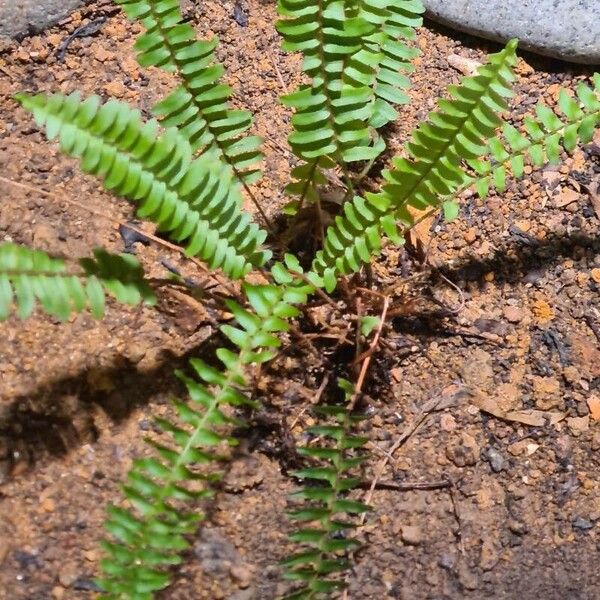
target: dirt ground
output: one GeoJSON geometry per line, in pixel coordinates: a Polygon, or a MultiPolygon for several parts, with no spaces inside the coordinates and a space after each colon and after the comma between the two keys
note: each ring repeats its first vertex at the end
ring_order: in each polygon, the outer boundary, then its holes
{"type": "MultiPolygon", "coordinates": [[[[371,500],[374,510],[359,534],[365,546],[356,554],[347,592],[350,599],[425,599],[600,600],[598,561],[600,542],[600,142],[599,136],[557,168],[548,168],[484,201],[466,195],[459,220],[449,225],[435,222],[418,237],[428,252],[425,266],[415,252],[386,252],[373,270],[381,287],[405,279],[394,298],[398,311],[384,331],[384,344],[374,360],[366,389],[369,418],[365,424],[374,458],[366,477],[372,479],[388,449],[402,441],[380,478],[394,484],[451,482],[439,489],[377,489],[371,500]]],[[[0,598],[8,600],[85,599],[94,597],[105,504],[120,501],[119,487],[133,458],[147,451],[142,437],[153,428],[152,415],[168,413],[168,399],[184,392],[172,373],[188,356],[203,354],[215,331],[210,311],[178,294],[161,292],[158,310],[111,306],[102,323],[81,314],[64,325],[39,315],[22,324],[13,317],[0,326],[0,598]]],[[[99,245],[122,252],[118,223],[133,219],[132,206],[105,193],[45,139],[11,97],[17,90],[95,93],[127,100],[147,111],[174,83],[167,75],[138,69],[131,47],[139,27],[127,23],[118,9],[106,2],[92,4],[44,34],[6,45],[0,53],[0,175],[16,183],[0,182],[0,239],[33,245],[61,256],[80,257],[99,245]],[[56,57],[63,40],[77,27],[104,14],[108,20],[96,35],[72,41],[62,63],[56,57]],[[71,203],[75,201],[107,215],[105,219],[71,203]]],[[[310,404],[328,369],[352,357],[353,347],[314,337],[324,361],[292,344],[265,373],[257,394],[266,407],[256,415],[206,520],[162,600],[278,598],[285,590],[278,561],[291,550],[285,513],[295,482],[287,473],[297,460],[290,450],[290,433],[299,440],[311,419],[310,404]]],[[[271,213],[285,202],[281,191],[294,160],[285,147],[290,115],[276,100],[298,82],[299,59],[282,54],[274,27],[274,2],[186,2],[185,13],[203,37],[216,33],[222,41],[217,54],[227,68],[236,103],[255,112],[255,131],[265,138],[265,176],[254,191],[271,213]]],[[[391,149],[399,149],[407,131],[429,112],[448,83],[457,83],[465,58],[480,61],[497,47],[426,24],[417,41],[423,52],[413,79],[412,104],[402,109],[402,119],[386,133],[391,149]]],[[[524,55],[518,66],[513,120],[517,125],[537,101],[556,102],[558,83],[571,89],[591,71],[524,55]]],[[[164,260],[200,281],[204,275],[161,246],[136,244],[135,251],[151,276],[165,276],[164,260]]]]}

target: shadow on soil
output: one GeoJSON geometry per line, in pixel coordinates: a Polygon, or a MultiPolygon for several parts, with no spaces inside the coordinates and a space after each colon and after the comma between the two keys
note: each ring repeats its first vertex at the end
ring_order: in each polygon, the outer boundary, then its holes
{"type": "Polygon", "coordinates": [[[22,470],[25,462],[30,468],[43,457],[59,457],[81,444],[95,441],[99,434],[97,422],[107,419],[116,425],[126,420],[134,409],[151,401],[160,402],[184,393],[184,386],[173,374],[174,369],[183,368],[191,356],[198,356],[202,351],[202,345],[190,350],[186,355],[178,356],[166,351],[154,368],[141,373],[133,363],[123,357],[117,357],[111,367],[92,371],[85,369],[74,376],[51,381],[30,394],[18,397],[0,413],[0,453],[0,481],[15,468],[22,470]]]}
{"type": "MultiPolygon", "coordinates": [[[[134,409],[151,401],[160,402],[184,393],[184,387],[173,375],[174,369],[184,367],[191,356],[212,356],[220,336],[213,336],[181,357],[166,352],[161,362],[152,370],[140,373],[132,363],[123,358],[118,359],[111,368],[93,373],[95,381],[110,381],[115,387],[105,392],[90,384],[89,370],[85,370],[72,377],[52,381],[31,394],[16,398],[0,414],[0,470],[0,484],[6,478],[16,464],[26,462],[30,468],[43,457],[59,457],[81,444],[95,441],[99,433],[94,417],[99,411],[113,423],[118,424],[126,420],[134,409]]],[[[580,235],[563,238],[550,236],[542,242],[525,237],[520,233],[513,237],[509,246],[485,260],[469,259],[451,267],[443,267],[439,270],[454,282],[474,281],[483,287],[486,283],[483,275],[493,271],[496,281],[516,285],[541,279],[547,268],[563,259],[580,257],[584,253],[595,255],[600,252],[600,240],[580,235]]],[[[427,337],[447,337],[455,334],[444,326],[442,313],[417,315],[409,319],[395,319],[394,326],[395,332],[427,337]]],[[[436,274],[434,269],[428,282],[429,287],[436,284],[436,274]]]]}

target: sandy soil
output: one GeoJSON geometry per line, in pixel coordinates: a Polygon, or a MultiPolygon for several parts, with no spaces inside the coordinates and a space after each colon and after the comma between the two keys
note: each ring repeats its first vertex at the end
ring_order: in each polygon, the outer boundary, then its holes
{"type": "MultiPolygon", "coordinates": [[[[459,220],[449,225],[436,222],[418,238],[427,248],[426,264],[416,251],[386,252],[373,270],[381,288],[405,278],[394,296],[396,315],[386,328],[365,389],[370,418],[364,424],[374,456],[366,479],[370,479],[389,448],[402,439],[381,480],[398,484],[452,482],[438,490],[376,490],[371,502],[375,508],[359,535],[364,542],[349,578],[349,599],[600,599],[600,579],[597,566],[600,512],[600,199],[591,197],[600,180],[600,137],[556,168],[545,169],[485,201],[465,196],[459,220]],[[522,410],[533,408],[559,422],[525,425],[522,410]]],[[[94,597],[104,505],[120,501],[119,486],[133,458],[147,451],[142,439],[152,427],[152,415],[169,413],[168,399],[183,392],[172,371],[189,357],[210,351],[215,329],[210,311],[178,294],[161,292],[158,310],[112,306],[100,324],[83,314],[62,325],[39,314],[24,324],[13,318],[0,326],[0,597],[8,600],[83,599],[94,597]]],[[[71,257],[85,256],[97,245],[123,250],[118,224],[134,218],[130,205],[101,191],[97,182],[79,173],[74,162],[61,156],[10,98],[16,90],[96,93],[128,100],[146,111],[174,82],[156,71],[141,72],[131,47],[137,30],[109,3],[96,3],[45,33],[7,46],[0,55],[0,175],[24,186],[0,182],[0,237],[71,257]],[[62,63],[55,57],[62,40],[79,25],[102,14],[109,20],[96,36],[73,41],[62,63]],[[106,219],[71,204],[73,200],[106,214],[106,219]]],[[[204,525],[162,599],[272,599],[285,592],[277,562],[291,549],[285,512],[294,482],[287,471],[299,462],[290,443],[311,422],[310,404],[326,373],[342,370],[354,351],[352,346],[316,336],[320,359],[292,344],[265,373],[257,393],[265,407],[255,417],[204,525]]],[[[282,194],[293,159],[286,148],[290,114],[277,103],[277,96],[297,84],[299,61],[279,50],[273,3],[250,0],[240,6],[248,26],[232,2],[186,3],[186,13],[202,36],[220,35],[219,54],[235,92],[235,103],[256,113],[255,131],[265,137],[265,176],[254,191],[272,214],[285,201],[282,194]]],[[[391,149],[398,149],[408,131],[434,107],[434,99],[461,76],[451,55],[482,61],[495,47],[427,24],[417,40],[423,52],[414,78],[413,101],[387,133],[391,149]]],[[[538,99],[554,104],[559,84],[571,89],[591,72],[526,55],[519,64],[513,120],[518,124],[538,99]]],[[[161,245],[136,245],[136,252],[151,276],[165,276],[164,259],[198,280],[204,275],[161,245]]],[[[328,333],[327,329],[304,326],[305,333],[328,333]]]]}

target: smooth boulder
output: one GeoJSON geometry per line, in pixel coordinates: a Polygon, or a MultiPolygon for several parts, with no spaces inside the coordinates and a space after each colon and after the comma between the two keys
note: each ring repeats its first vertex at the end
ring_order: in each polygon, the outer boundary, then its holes
{"type": "Polygon", "coordinates": [[[600,0],[423,0],[430,18],[456,29],[492,40],[504,42],[512,38],[519,38],[521,47],[545,55],[572,62],[588,64],[600,64],[600,0]]]}
{"type": "Polygon", "coordinates": [[[37,33],[61,20],[71,12],[90,0],[0,0],[0,37],[14,37],[33,33],[37,33]]]}

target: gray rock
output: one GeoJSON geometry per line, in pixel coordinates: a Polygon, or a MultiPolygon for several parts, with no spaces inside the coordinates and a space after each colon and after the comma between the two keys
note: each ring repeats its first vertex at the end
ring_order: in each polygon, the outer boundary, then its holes
{"type": "Polygon", "coordinates": [[[582,517],[578,517],[573,520],[572,525],[574,528],[585,531],[593,528],[594,524],[588,519],[582,517]]]}
{"type": "Polygon", "coordinates": [[[0,0],[0,37],[13,37],[24,34],[40,32],[45,28],[57,22],[74,10],[91,0],[0,0]]]}
{"type": "Polygon", "coordinates": [[[491,447],[486,451],[486,457],[491,467],[492,471],[496,473],[500,472],[504,469],[506,461],[500,452],[495,449],[491,447]]]}
{"type": "Polygon", "coordinates": [[[516,2],[509,0],[423,0],[429,16],[433,19],[457,29],[489,39],[504,42],[512,38],[519,38],[521,47],[541,54],[558,58],[568,61],[587,64],[600,64],[600,0],[521,0],[516,2]]]}

